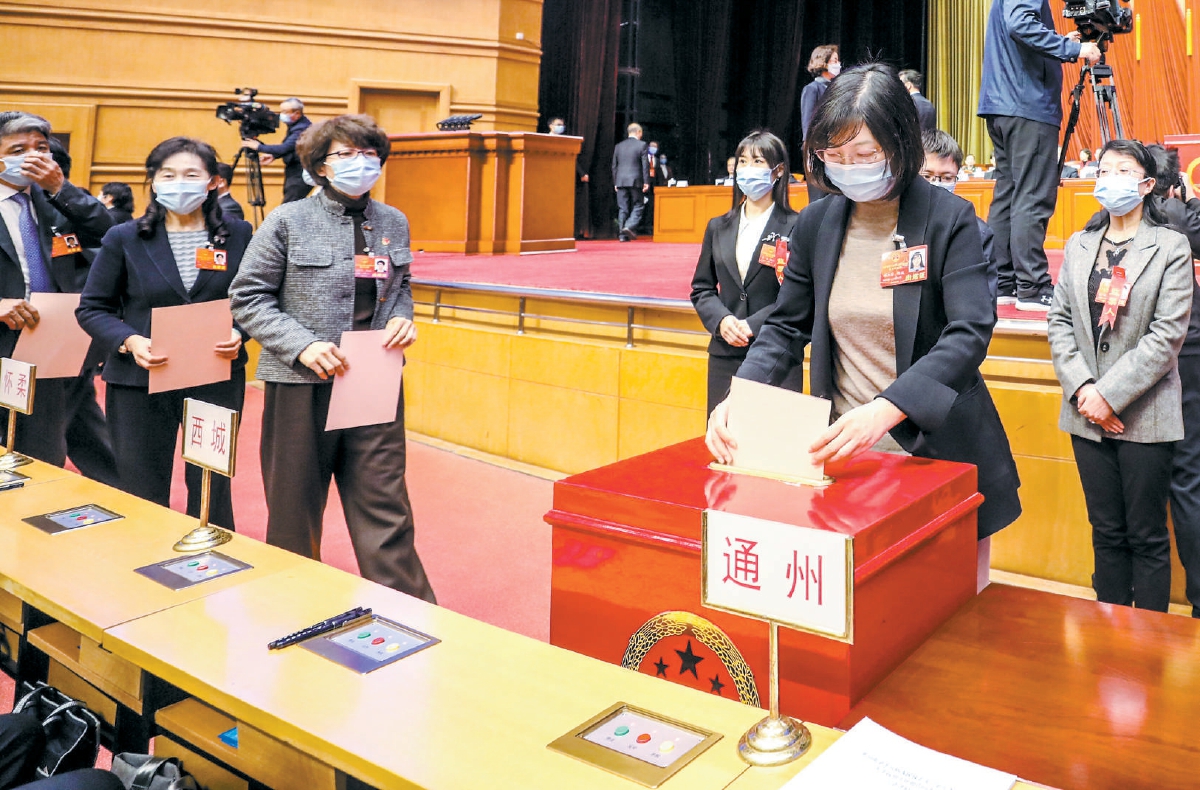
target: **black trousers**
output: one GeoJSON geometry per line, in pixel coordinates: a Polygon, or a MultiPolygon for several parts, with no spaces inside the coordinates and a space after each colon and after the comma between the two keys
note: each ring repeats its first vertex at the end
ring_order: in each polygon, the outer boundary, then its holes
{"type": "Polygon", "coordinates": [[[94,381],[98,369],[90,366],[77,378],[67,380],[66,405],[68,422],[65,435],[67,456],[84,476],[106,485],[117,487],[119,483],[115,457],[111,444],[105,416],[98,404],[94,381]]]}
{"type": "MultiPolygon", "coordinates": [[[[18,414],[15,441],[16,451],[55,466],[64,467],[67,451],[66,435],[67,417],[67,395],[72,379],[60,378],[42,380],[35,383],[33,406],[33,413],[29,415],[18,414]]],[[[4,431],[0,436],[7,440],[8,409],[0,409],[0,430],[4,431]]]]}
{"type": "Polygon", "coordinates": [[[644,209],[643,193],[640,187],[619,187],[616,192],[618,207],[618,221],[619,229],[636,233],[641,222],[644,209]]]}
{"type": "Polygon", "coordinates": [[[74,771],[51,778],[34,781],[37,767],[41,761],[45,745],[45,736],[40,722],[33,716],[14,714],[0,715],[0,790],[20,787],[24,790],[124,790],[121,782],[112,773],[91,769],[74,771]]]}
{"type": "Polygon", "coordinates": [[[1015,285],[1019,299],[1034,299],[1053,290],[1044,246],[1048,220],[1054,212],[1060,176],[1057,167],[1058,127],[1022,118],[995,116],[987,119],[987,128],[994,147],[997,174],[993,200],[989,211],[988,224],[995,234],[994,251],[999,273],[999,287],[1002,292],[1015,285]]]}
{"type": "Polygon", "coordinates": [[[1192,617],[1200,617],[1200,355],[1180,355],[1179,370],[1182,386],[1185,439],[1175,444],[1171,482],[1171,514],[1175,532],[1176,545],[1185,571],[1187,597],[1192,606],[1192,617]]]}
{"type": "Polygon", "coordinates": [[[415,547],[412,511],[405,480],[406,452],[402,388],[395,422],[335,431],[324,431],[333,386],[325,384],[266,383],[261,450],[262,469],[268,510],[267,543],[319,560],[323,521],[331,478],[335,478],[354,550],[363,577],[432,603],[437,602],[415,547]]]}
{"type": "MultiPolygon", "coordinates": [[[[710,355],[708,359],[707,402],[707,410],[709,415],[717,405],[728,396],[730,387],[731,381],[744,360],[744,356],[734,357],[725,357],[710,355]]],[[[803,391],[803,365],[795,366],[780,387],[797,392],[803,391]]]]}
{"type": "MultiPolygon", "coordinates": [[[[245,369],[235,370],[229,381],[150,395],[146,388],[108,384],[106,396],[106,409],[118,469],[119,489],[169,508],[173,465],[183,413],[183,400],[188,397],[241,412],[245,395],[245,369]]],[[[210,523],[232,530],[235,526],[229,477],[213,473],[211,483],[210,523]]],[[[200,516],[202,469],[191,464],[185,464],[185,479],[188,491],[186,512],[193,517],[200,516]]]]}
{"type": "Polygon", "coordinates": [[[1105,438],[1098,443],[1072,435],[1072,444],[1084,492],[1089,520],[1092,526],[1095,563],[1093,585],[1099,601],[1165,612],[1168,608],[1170,596],[1170,541],[1166,521],[1174,443],[1143,444],[1105,438]]]}

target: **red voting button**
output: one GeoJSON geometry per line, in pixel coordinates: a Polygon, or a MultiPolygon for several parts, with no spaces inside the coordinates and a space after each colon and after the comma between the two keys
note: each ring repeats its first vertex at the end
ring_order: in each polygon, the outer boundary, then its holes
{"type": "Polygon", "coordinates": [[[378,645],[384,643],[386,640],[382,637],[378,637],[378,638],[373,639],[371,644],[374,645],[378,645]]]}
{"type": "Polygon", "coordinates": [[[208,569],[208,565],[201,565],[195,570],[199,571],[203,571],[208,569]]]}
{"type": "Polygon", "coordinates": [[[649,742],[651,739],[651,735],[647,733],[643,733],[636,737],[637,743],[642,744],[649,742]]]}

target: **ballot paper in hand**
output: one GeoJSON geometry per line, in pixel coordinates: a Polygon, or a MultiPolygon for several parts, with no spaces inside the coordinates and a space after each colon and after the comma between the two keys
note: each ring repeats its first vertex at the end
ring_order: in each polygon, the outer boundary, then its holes
{"type": "Polygon", "coordinates": [[[377,330],[344,332],[338,349],[346,356],[349,368],[345,374],[335,376],[325,430],[337,430],[393,422],[397,416],[404,358],[403,350],[385,348],[382,341],[388,330],[377,330]]]}
{"type": "Polygon", "coordinates": [[[157,356],[167,356],[167,363],[150,369],[148,390],[150,394],[181,389],[229,380],[231,373],[231,360],[218,356],[215,350],[217,344],[231,341],[233,325],[228,298],[224,299],[173,306],[153,308],[151,314],[151,354],[157,356]]]}
{"type": "MultiPolygon", "coordinates": [[[[79,325],[75,317],[75,310],[81,297],[77,294],[41,292],[31,294],[30,301],[39,314],[37,327],[22,330],[12,355],[13,359],[37,365],[37,380],[79,376],[92,339],[79,325]]],[[[0,313],[5,310],[0,302],[0,313]]]]}
{"type": "Polygon", "coordinates": [[[850,787],[859,790],[1011,790],[1016,781],[1016,776],[998,771],[923,747],[893,733],[866,717],[847,732],[808,766],[784,786],[783,790],[843,790],[850,787]]]}
{"type": "Polygon", "coordinates": [[[831,409],[830,401],[777,387],[733,377],[728,400],[728,428],[738,445],[734,450],[732,467],[737,470],[790,479],[820,481],[824,479],[823,464],[814,464],[808,449],[818,436],[828,428],[831,409]]]}

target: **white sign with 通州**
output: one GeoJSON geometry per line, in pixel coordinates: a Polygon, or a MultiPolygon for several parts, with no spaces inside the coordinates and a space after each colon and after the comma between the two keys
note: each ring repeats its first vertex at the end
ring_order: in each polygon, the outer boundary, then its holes
{"type": "Polygon", "coordinates": [[[0,361],[0,407],[12,409],[24,414],[31,413],[36,373],[35,365],[3,357],[0,361]]]}
{"type": "Polygon", "coordinates": [[[182,457],[186,461],[228,477],[233,477],[235,463],[238,413],[233,410],[217,406],[187,397],[184,402],[182,457]]]}
{"type": "Polygon", "coordinates": [[[775,622],[782,625],[848,642],[853,642],[853,542],[851,537],[832,532],[759,519],[707,509],[704,513],[703,550],[703,605],[775,622]]]}

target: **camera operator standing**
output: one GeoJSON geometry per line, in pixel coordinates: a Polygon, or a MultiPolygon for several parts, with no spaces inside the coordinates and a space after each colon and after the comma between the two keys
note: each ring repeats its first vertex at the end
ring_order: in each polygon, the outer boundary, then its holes
{"type": "Polygon", "coordinates": [[[1062,121],[1062,73],[1058,63],[1083,59],[1094,65],[1102,56],[1096,43],[1081,42],[1079,31],[1063,36],[1056,33],[1048,0],[993,0],[985,37],[983,76],[978,114],[985,119],[995,151],[997,177],[988,223],[995,234],[995,255],[999,270],[998,304],[1015,304],[1018,310],[1047,313],[1053,292],[1044,246],[1047,223],[1055,208],[1059,175],[1057,166],[1059,129],[1062,121]]]}
{"type": "Polygon", "coordinates": [[[311,125],[311,121],[304,115],[304,104],[297,98],[288,98],[280,104],[280,118],[288,127],[285,139],[277,145],[263,144],[256,139],[246,138],[242,140],[242,147],[258,151],[261,164],[266,165],[278,158],[283,160],[285,167],[285,175],[283,187],[283,203],[304,199],[312,188],[303,181],[303,168],[296,152],[296,145],[302,133],[311,125]]]}

